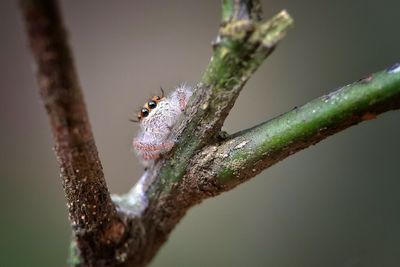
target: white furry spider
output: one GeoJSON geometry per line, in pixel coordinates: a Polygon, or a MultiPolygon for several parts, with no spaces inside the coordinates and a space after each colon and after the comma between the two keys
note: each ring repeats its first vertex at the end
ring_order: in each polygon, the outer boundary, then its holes
{"type": "Polygon", "coordinates": [[[189,98],[192,94],[192,88],[185,85],[181,85],[174,90],[171,94],[165,97],[162,89],[161,88],[162,96],[153,96],[143,107],[139,112],[137,122],[140,122],[140,131],[137,137],[133,141],[133,147],[140,158],[144,166],[147,167],[153,163],[155,159],[159,158],[161,154],[169,151],[174,146],[175,142],[174,140],[167,140],[172,128],[177,121],[178,117],[184,110],[189,98]]]}

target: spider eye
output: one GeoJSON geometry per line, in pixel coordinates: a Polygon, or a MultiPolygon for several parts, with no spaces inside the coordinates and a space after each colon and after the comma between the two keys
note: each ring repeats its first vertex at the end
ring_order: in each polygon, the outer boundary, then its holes
{"type": "Polygon", "coordinates": [[[157,105],[158,104],[154,101],[149,101],[147,104],[150,109],[154,109],[157,105]]]}
{"type": "Polygon", "coordinates": [[[149,110],[145,108],[142,108],[141,112],[141,116],[143,117],[147,117],[149,114],[149,110]]]}

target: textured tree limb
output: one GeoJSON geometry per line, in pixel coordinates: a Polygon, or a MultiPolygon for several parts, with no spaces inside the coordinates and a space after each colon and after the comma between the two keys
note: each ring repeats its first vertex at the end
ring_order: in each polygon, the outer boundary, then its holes
{"type": "Polygon", "coordinates": [[[191,158],[204,146],[217,141],[222,125],[245,83],[268,55],[273,51],[277,43],[281,40],[292,23],[290,16],[284,10],[269,21],[262,23],[252,19],[260,17],[260,8],[258,4],[251,5],[251,1],[223,1],[224,5],[232,3],[231,13],[223,11],[228,21],[223,22],[219,30],[219,34],[213,46],[214,50],[209,64],[185,111],[185,114],[173,129],[173,136],[178,142],[176,146],[164,160],[160,160],[155,166],[146,171],[138,184],[131,192],[124,196],[114,198],[123,214],[130,214],[136,225],[143,225],[131,231],[128,247],[135,248],[128,252],[127,259],[133,259],[132,264],[140,266],[147,263],[154,255],[167,238],[169,234],[190,207],[202,200],[197,190],[191,191],[181,187],[183,178],[187,173],[191,158]],[[145,241],[139,244],[134,243],[137,239],[145,241]]]}
{"type": "Polygon", "coordinates": [[[70,221],[81,253],[97,256],[108,252],[109,245],[119,242],[124,231],[124,227],[119,218],[108,191],[89,122],[83,97],[74,66],[70,50],[67,43],[66,31],[63,26],[58,6],[55,1],[47,0],[22,0],[20,4],[27,32],[30,45],[36,64],[36,73],[41,96],[48,114],[55,143],[55,150],[60,167],[63,187],[66,195],[70,221]]]}
{"type": "MultiPolygon", "coordinates": [[[[173,130],[173,135],[179,142],[167,161],[161,161],[155,168],[154,176],[159,176],[162,181],[164,190],[168,192],[173,184],[181,179],[186,172],[190,158],[202,147],[216,141],[224,122],[239,94],[249,78],[261,64],[266,57],[274,50],[277,43],[281,40],[293,22],[287,12],[283,11],[265,23],[257,23],[253,21],[243,19],[237,20],[233,19],[228,23],[222,23],[210,62],[194,94],[185,111],[185,115],[173,130]]],[[[157,190],[161,188],[157,184],[157,190]]]]}
{"type": "Polygon", "coordinates": [[[52,0],[21,0],[21,5],[32,50],[38,66],[38,79],[41,94],[48,112],[61,168],[63,183],[69,205],[70,216],[76,238],[72,248],[71,264],[77,266],[145,266],[153,257],[173,229],[189,208],[206,198],[230,189],[291,154],[319,141],[333,133],[364,120],[374,118],[377,114],[399,107],[400,76],[398,66],[367,78],[270,121],[222,140],[220,133],[221,127],[241,90],[251,75],[274,49],[292,23],[292,19],[284,11],[265,23],[261,22],[261,10],[259,1],[243,0],[223,0],[222,21],[218,36],[213,45],[213,56],[181,119],[174,128],[172,136],[178,141],[174,149],[145,172],[139,183],[127,195],[114,197],[118,212],[110,200],[91,131],[83,98],[76,76],[57,5],[52,0]]]}
{"type": "Polygon", "coordinates": [[[240,0],[242,1],[234,0],[222,0],[222,23],[227,23],[233,20],[240,20],[244,19],[247,20],[251,20],[257,22],[261,21],[262,17],[262,9],[261,4],[259,0],[240,0]]]}
{"type": "Polygon", "coordinates": [[[191,174],[186,177],[187,183],[193,186],[197,181],[197,186],[201,188],[206,184],[214,184],[211,190],[203,187],[202,191],[214,195],[230,189],[256,175],[265,169],[299,151],[349,127],[364,121],[374,119],[380,114],[391,110],[400,109],[400,65],[396,64],[386,70],[368,76],[352,84],[347,85],[327,95],[321,97],[278,117],[254,127],[234,134],[222,142],[206,147],[192,160],[193,164],[190,166],[191,174]],[[195,177],[203,177],[199,180],[195,177]]]}

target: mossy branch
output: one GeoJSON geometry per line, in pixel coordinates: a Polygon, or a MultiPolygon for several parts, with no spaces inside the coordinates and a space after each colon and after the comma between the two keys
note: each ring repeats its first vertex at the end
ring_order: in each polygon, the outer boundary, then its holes
{"type": "Polygon", "coordinates": [[[234,134],[222,142],[205,148],[193,159],[194,163],[192,167],[193,173],[197,174],[202,170],[208,170],[201,176],[210,183],[218,185],[221,191],[226,191],[256,175],[265,169],[289,156],[334,134],[358,123],[376,118],[381,113],[400,108],[400,65],[396,64],[386,70],[368,76],[352,84],[347,85],[327,95],[321,97],[278,117],[254,127],[234,134]]]}
{"type": "MultiPolygon", "coordinates": [[[[114,199],[118,205],[121,212],[129,215],[133,220],[143,222],[146,243],[137,248],[136,255],[146,255],[148,259],[136,257],[135,264],[142,264],[151,258],[165,241],[171,231],[190,207],[201,201],[197,190],[191,190],[181,187],[189,169],[190,161],[203,147],[217,141],[222,125],[244,85],[250,77],[263,61],[275,48],[277,44],[284,36],[293,21],[284,10],[267,22],[260,22],[260,7],[258,2],[246,1],[224,1],[222,5],[231,4],[231,13],[227,12],[229,19],[221,24],[218,35],[213,45],[213,54],[200,82],[187,106],[184,115],[174,128],[172,134],[178,142],[174,149],[153,167],[147,170],[141,180],[131,192],[124,196],[115,196],[114,199]]],[[[137,229],[131,236],[137,235],[137,229]]]]}
{"type": "MultiPolygon", "coordinates": [[[[238,20],[233,19],[228,23],[222,25],[215,43],[213,54],[200,83],[197,87],[194,94],[185,111],[185,115],[173,130],[173,135],[179,142],[168,160],[161,162],[156,166],[157,172],[153,172],[162,180],[164,190],[168,192],[173,184],[181,179],[186,172],[189,161],[194,154],[201,148],[215,141],[225,120],[244,85],[265,59],[275,48],[277,44],[284,36],[293,21],[286,11],[283,11],[265,23],[257,23],[251,20],[242,19],[238,20]]],[[[157,191],[161,188],[157,185],[157,191]]]]}

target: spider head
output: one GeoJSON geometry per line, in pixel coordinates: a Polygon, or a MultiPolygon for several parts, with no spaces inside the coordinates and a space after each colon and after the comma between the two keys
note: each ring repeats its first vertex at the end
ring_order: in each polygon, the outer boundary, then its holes
{"type": "Polygon", "coordinates": [[[138,120],[139,122],[144,118],[148,116],[152,110],[156,108],[159,102],[165,99],[164,94],[162,91],[162,96],[154,96],[147,102],[145,104],[142,108],[138,114],[138,120]]]}

